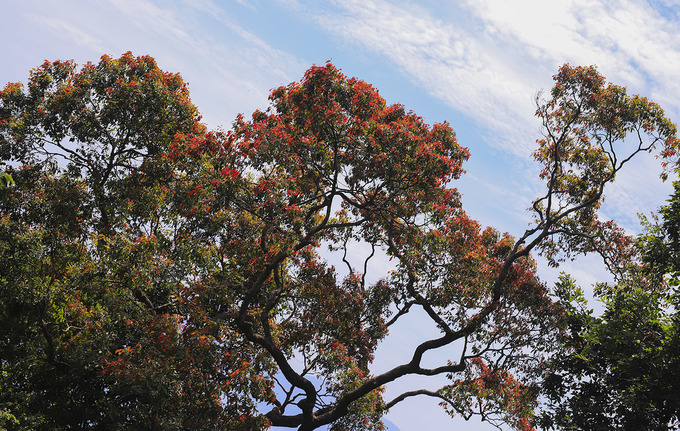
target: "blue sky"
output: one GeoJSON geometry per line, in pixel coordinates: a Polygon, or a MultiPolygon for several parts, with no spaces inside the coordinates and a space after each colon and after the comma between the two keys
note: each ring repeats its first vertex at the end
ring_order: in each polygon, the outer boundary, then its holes
{"type": "MultiPolygon", "coordinates": [[[[300,79],[309,66],[330,60],[348,76],[356,76],[374,85],[389,102],[403,104],[430,122],[450,121],[461,144],[469,148],[472,156],[466,167],[468,173],[458,183],[466,210],[483,223],[518,236],[531,220],[526,209],[542,189],[530,155],[541,128],[533,115],[535,95],[551,88],[551,77],[565,61],[577,66],[595,64],[607,79],[660,103],[671,118],[680,119],[680,0],[593,0],[426,0],[414,1],[358,0],[314,1],[292,0],[150,0],[52,1],[4,1],[0,72],[0,83],[26,81],[29,70],[47,59],[74,59],[77,63],[96,62],[102,54],[117,56],[129,50],[136,55],[151,54],[165,71],[180,72],[189,84],[193,99],[210,127],[228,127],[237,114],[265,107],[270,89],[300,79]]],[[[637,232],[637,212],[649,213],[663,203],[670,191],[670,184],[660,183],[658,162],[650,157],[631,166],[608,191],[602,217],[617,220],[632,233],[637,232]]],[[[387,417],[403,431],[431,429],[491,429],[485,425],[453,423],[431,400],[407,401],[387,417]]],[[[417,318],[392,335],[378,353],[387,352],[388,359],[375,365],[384,368],[415,340],[433,328],[421,327],[417,318]]],[[[584,258],[559,268],[575,275],[584,285],[608,278],[596,258],[584,258]]],[[[550,283],[558,272],[540,264],[541,276],[550,283]]],[[[388,395],[414,382],[401,382],[388,390],[388,395]]]]}

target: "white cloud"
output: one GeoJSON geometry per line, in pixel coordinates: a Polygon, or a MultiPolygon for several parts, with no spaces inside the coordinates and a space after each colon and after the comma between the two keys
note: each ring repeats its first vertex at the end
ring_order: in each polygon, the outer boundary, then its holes
{"type": "Polygon", "coordinates": [[[74,59],[79,63],[96,60],[103,54],[117,56],[129,50],[136,55],[151,54],[165,71],[180,72],[189,84],[194,102],[205,115],[204,119],[211,127],[222,126],[229,127],[238,112],[248,113],[267,106],[267,97],[271,89],[299,78],[309,64],[293,54],[274,48],[258,34],[238,21],[233,9],[237,8],[252,14],[248,7],[260,4],[256,1],[247,1],[243,6],[235,1],[226,3],[209,0],[179,0],[171,2],[148,0],[115,0],[88,3],[66,0],[57,5],[36,0],[26,0],[12,4],[9,13],[18,17],[17,27],[26,34],[25,52],[21,52],[29,64],[19,76],[45,59],[74,59]],[[40,44],[29,45],[33,39],[41,40],[40,44]]]}
{"type": "Polygon", "coordinates": [[[549,2],[534,0],[518,3],[499,0],[471,0],[466,3],[468,10],[487,25],[493,27],[502,38],[516,40],[516,50],[534,53],[536,61],[547,63],[553,68],[564,62],[580,64],[596,64],[609,80],[632,87],[634,92],[643,92],[666,106],[673,112],[679,112],[677,99],[680,94],[680,87],[675,76],[680,67],[680,36],[674,16],[665,16],[646,2],[638,0],[607,1],[575,0],[560,2],[549,2]]]}
{"type": "Polygon", "coordinates": [[[603,1],[575,0],[560,2],[533,0],[510,2],[503,0],[468,0],[460,10],[434,2],[430,8],[405,1],[391,2],[383,0],[336,0],[332,9],[308,7],[308,13],[327,31],[348,43],[385,56],[426,91],[490,130],[489,143],[521,157],[528,157],[538,125],[534,117],[533,95],[540,89],[551,86],[549,78],[564,61],[579,64],[596,64],[611,81],[632,87],[632,91],[646,94],[658,101],[672,113],[680,113],[680,83],[674,76],[680,68],[680,35],[676,30],[678,25],[642,0],[624,0],[615,3],[603,1]]]}
{"type": "Polygon", "coordinates": [[[243,6],[247,7],[253,10],[256,10],[256,7],[254,3],[246,0],[236,0],[237,2],[243,6]]]}
{"type": "Polygon", "coordinates": [[[453,23],[434,17],[423,8],[408,4],[395,4],[380,0],[358,1],[335,1],[336,9],[331,11],[317,11],[316,20],[326,30],[352,43],[385,55],[432,96],[436,97],[488,127],[493,131],[498,145],[514,153],[526,155],[533,141],[524,131],[536,129],[524,125],[532,123],[534,109],[533,96],[536,91],[535,82],[523,79],[526,71],[509,63],[508,54],[488,43],[488,36],[483,33],[471,33],[453,23]]]}
{"type": "Polygon", "coordinates": [[[33,13],[28,13],[26,17],[37,24],[46,28],[54,36],[58,38],[64,39],[90,50],[98,52],[104,52],[102,40],[76,27],[72,23],[65,19],[54,17],[43,16],[33,13]]]}
{"type": "Polygon", "coordinates": [[[226,9],[210,0],[183,0],[183,7],[142,0],[109,0],[129,20],[136,24],[137,31],[158,40],[157,58],[168,58],[171,62],[170,67],[176,68],[191,85],[192,97],[201,111],[206,113],[205,120],[213,127],[220,126],[229,127],[238,112],[249,114],[256,109],[265,107],[270,88],[290,82],[301,74],[305,67],[302,61],[290,54],[273,48],[264,41],[235,22],[226,9]]]}

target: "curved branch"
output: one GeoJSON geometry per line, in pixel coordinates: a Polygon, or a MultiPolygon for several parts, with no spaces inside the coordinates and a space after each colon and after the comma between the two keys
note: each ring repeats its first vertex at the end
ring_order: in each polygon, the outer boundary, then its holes
{"type": "Polygon", "coordinates": [[[416,390],[405,392],[401,394],[385,405],[385,409],[387,410],[391,409],[395,405],[407,399],[408,398],[423,395],[439,399],[447,403],[459,413],[465,420],[469,420],[471,416],[470,414],[467,415],[461,410],[448,398],[437,392],[429,390],[423,389],[419,389],[421,390],[416,390]]]}

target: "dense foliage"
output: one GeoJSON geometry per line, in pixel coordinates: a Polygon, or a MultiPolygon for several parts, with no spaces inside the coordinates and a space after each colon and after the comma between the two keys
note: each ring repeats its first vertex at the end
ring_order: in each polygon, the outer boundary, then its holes
{"type": "Polygon", "coordinates": [[[310,68],[302,80],[272,91],[269,109],[236,119],[230,131],[207,131],[180,77],[159,70],[152,58],[127,55],[78,68],[71,62],[47,62],[32,72],[28,85],[8,84],[0,94],[0,156],[16,184],[0,189],[0,424],[9,429],[258,429],[273,425],[308,430],[329,424],[333,430],[382,429],[381,415],[411,396],[434,396],[452,416],[480,415],[485,420],[530,430],[543,367],[570,307],[553,301],[537,278],[530,252],[537,249],[554,262],[573,253],[599,251],[613,270],[620,272],[631,255],[631,241],[611,222],[600,222],[596,216],[606,186],[629,159],[658,146],[666,159],[676,154],[675,128],[656,105],[604,81],[594,68],[561,68],[550,98],[538,104],[545,132],[535,153],[547,191],[531,205],[536,222],[518,239],[481,226],[464,213],[454,184],[468,155],[447,123],[430,126],[400,105],[388,105],[368,83],[342,75],[332,64],[310,68]],[[395,323],[422,309],[441,335],[420,341],[409,361],[381,373],[370,371],[376,349],[395,323]],[[436,392],[415,387],[391,400],[382,399],[384,386],[412,375],[448,377],[449,383],[436,392]],[[426,368],[424,354],[443,347],[458,352],[446,363],[426,368]]]}
{"type": "Polygon", "coordinates": [[[680,183],[675,182],[675,192],[661,211],[662,221],[655,224],[643,219],[646,229],[637,242],[640,260],[632,263],[626,278],[614,286],[600,285],[597,296],[606,309],[598,317],[588,308],[582,292],[569,277],[563,277],[555,291],[566,308],[568,327],[550,363],[543,387],[547,400],[539,421],[545,429],[579,430],[621,429],[632,430],[676,430],[680,428],[680,309],[679,275],[680,183]]]}

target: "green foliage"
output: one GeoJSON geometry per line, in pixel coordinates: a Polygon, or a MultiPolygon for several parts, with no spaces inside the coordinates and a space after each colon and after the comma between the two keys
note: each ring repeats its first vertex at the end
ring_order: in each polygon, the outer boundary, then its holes
{"type": "Polygon", "coordinates": [[[10,174],[6,172],[2,172],[2,177],[0,177],[0,188],[3,187],[7,187],[16,183],[14,181],[10,174]]]}
{"type": "Polygon", "coordinates": [[[660,430],[676,429],[680,404],[678,389],[680,384],[678,348],[678,320],[663,311],[664,301],[655,294],[632,287],[628,291],[621,290],[604,300],[606,310],[603,316],[569,314],[573,327],[569,338],[564,341],[565,353],[555,361],[543,385],[548,396],[550,408],[539,422],[545,429],[586,430],[613,429],[637,429],[660,430]]]}
{"type": "Polygon", "coordinates": [[[616,285],[599,290],[599,298],[606,309],[601,316],[594,316],[591,310],[585,309],[583,297],[571,280],[563,279],[555,290],[568,312],[568,329],[546,375],[543,390],[548,400],[547,405],[538,423],[544,428],[569,430],[630,429],[662,430],[677,429],[680,423],[680,331],[677,272],[680,183],[675,183],[675,191],[662,211],[663,221],[655,224],[644,219],[645,231],[638,240],[638,246],[642,254],[641,266],[631,268],[627,278],[616,285]]]}
{"type": "Polygon", "coordinates": [[[225,428],[251,427],[248,414],[254,406],[235,397],[223,406],[219,397],[248,390],[248,383],[230,390],[231,381],[247,381],[252,372],[248,370],[230,379],[214,370],[229,362],[234,370],[251,357],[247,348],[201,316],[189,313],[184,294],[204,269],[205,254],[196,252],[196,238],[181,235],[182,219],[168,210],[172,168],[164,159],[177,135],[195,136],[203,132],[196,109],[189,101],[187,88],[179,76],[160,71],[152,58],[125,55],[119,59],[104,58],[97,64],[88,64],[79,70],[70,62],[46,63],[33,71],[26,90],[19,84],[8,84],[0,94],[0,152],[5,160],[19,166],[11,172],[17,184],[0,189],[0,389],[0,405],[8,429],[154,429],[213,428],[221,423],[225,428]],[[208,349],[212,342],[220,348],[208,349]]]}

